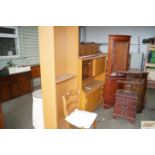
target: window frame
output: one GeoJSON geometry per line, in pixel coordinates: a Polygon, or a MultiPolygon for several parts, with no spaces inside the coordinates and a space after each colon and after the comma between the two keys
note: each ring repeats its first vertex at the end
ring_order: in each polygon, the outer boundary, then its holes
{"type": "Polygon", "coordinates": [[[16,50],[16,55],[9,56],[11,55],[5,56],[0,56],[0,59],[8,59],[19,58],[20,57],[19,44],[19,31],[17,26],[0,26],[0,27],[5,28],[10,28],[15,30],[15,34],[0,33],[0,39],[1,37],[8,38],[12,38],[16,39],[15,44],[16,48],[15,46],[16,50]]]}

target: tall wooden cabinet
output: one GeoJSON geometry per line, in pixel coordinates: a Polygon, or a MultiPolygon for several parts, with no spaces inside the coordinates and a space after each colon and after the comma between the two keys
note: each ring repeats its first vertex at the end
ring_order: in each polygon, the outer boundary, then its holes
{"type": "Polygon", "coordinates": [[[121,76],[117,75],[117,71],[126,71],[128,68],[128,59],[129,55],[130,37],[132,36],[120,35],[110,35],[109,38],[108,55],[108,59],[106,75],[106,80],[104,90],[104,105],[102,105],[106,108],[109,108],[114,105],[114,95],[116,91],[116,89],[122,87],[116,83],[117,79],[123,78],[121,76]]]}

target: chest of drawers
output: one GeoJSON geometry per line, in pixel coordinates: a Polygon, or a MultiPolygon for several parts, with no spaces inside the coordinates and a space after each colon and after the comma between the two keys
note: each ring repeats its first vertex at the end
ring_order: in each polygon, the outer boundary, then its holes
{"type": "Polygon", "coordinates": [[[136,118],[136,113],[138,98],[138,94],[128,93],[117,92],[115,96],[115,104],[114,109],[113,118],[117,117],[121,117],[125,118],[129,120],[133,123],[135,122],[136,118]]]}

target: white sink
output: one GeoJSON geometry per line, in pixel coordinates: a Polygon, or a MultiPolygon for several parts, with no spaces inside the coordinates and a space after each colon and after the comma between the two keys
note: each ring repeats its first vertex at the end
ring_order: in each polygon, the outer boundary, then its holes
{"type": "Polygon", "coordinates": [[[26,66],[24,67],[11,67],[7,68],[9,69],[9,74],[13,74],[23,72],[30,71],[31,69],[31,67],[30,66],[26,66]]]}

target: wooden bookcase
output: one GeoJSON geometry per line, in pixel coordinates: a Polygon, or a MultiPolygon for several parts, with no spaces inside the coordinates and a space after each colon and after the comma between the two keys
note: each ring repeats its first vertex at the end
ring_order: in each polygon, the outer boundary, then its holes
{"type": "Polygon", "coordinates": [[[106,60],[106,56],[102,54],[95,54],[92,56],[85,56],[79,57],[78,66],[78,85],[81,93],[80,100],[80,108],[89,111],[93,111],[102,103],[103,99],[103,87],[105,79],[105,70],[106,60]]]}
{"type": "Polygon", "coordinates": [[[155,44],[151,44],[147,46],[149,47],[148,48],[146,56],[145,63],[144,71],[148,72],[149,73],[148,76],[147,86],[148,88],[152,88],[155,89],[155,63],[153,63],[149,62],[149,52],[155,51],[155,44]]]}
{"type": "Polygon", "coordinates": [[[108,53],[108,61],[107,65],[106,78],[104,90],[104,102],[103,107],[105,108],[109,108],[113,106],[114,105],[114,101],[116,89],[118,89],[120,88],[120,84],[119,86],[116,81],[123,77],[121,77],[117,76],[117,71],[126,71],[128,68],[129,49],[130,43],[130,37],[132,36],[124,35],[109,35],[108,53]]]}
{"type": "Polygon", "coordinates": [[[39,40],[40,54],[41,78],[43,98],[45,128],[66,128],[65,123],[63,110],[62,97],[68,90],[77,89],[78,87],[78,75],[78,61],[79,39],[79,28],[76,26],[54,26],[49,27],[45,26],[46,27],[39,27],[39,40]]]}

